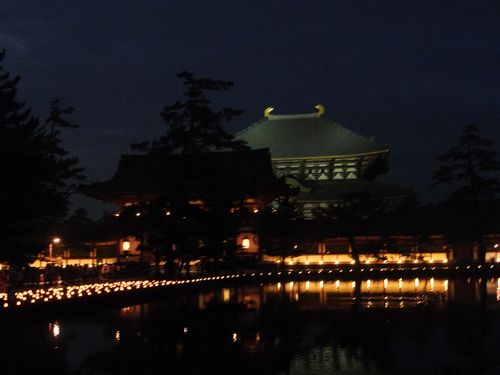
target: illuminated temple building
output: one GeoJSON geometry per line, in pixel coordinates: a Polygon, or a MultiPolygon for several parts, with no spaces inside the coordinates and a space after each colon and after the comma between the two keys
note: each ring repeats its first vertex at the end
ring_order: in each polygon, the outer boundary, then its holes
{"type": "MultiPolygon", "coordinates": [[[[87,195],[104,201],[118,204],[121,208],[151,201],[183,189],[190,194],[190,204],[203,205],[207,196],[232,191],[242,196],[238,205],[254,213],[269,204],[276,197],[290,192],[285,183],[296,193],[295,199],[305,218],[313,219],[315,210],[335,206],[350,196],[367,196],[388,209],[415,196],[411,189],[374,181],[381,175],[387,173],[389,166],[389,148],[372,139],[359,135],[329,119],[322,105],[317,105],[315,113],[276,115],[267,107],[261,120],[236,134],[236,139],[245,140],[252,150],[233,152],[214,152],[196,155],[123,155],[112,180],[89,185],[84,189],[87,195]]],[[[457,259],[443,234],[428,234],[424,242],[416,233],[363,233],[363,227],[352,240],[342,235],[297,243],[292,254],[288,253],[285,258],[265,254],[251,224],[242,226],[235,240],[245,253],[260,254],[265,262],[284,262],[288,265],[307,265],[350,264],[354,262],[352,255],[355,249],[361,263],[446,263],[457,259]]],[[[136,259],[140,256],[137,239],[127,237],[108,242],[120,252],[136,259]]],[[[484,238],[488,248],[487,258],[500,259],[499,238],[484,238]]]]}
{"type": "MultiPolygon", "coordinates": [[[[374,181],[379,176],[388,172],[389,148],[372,139],[359,135],[329,119],[325,114],[325,108],[318,103],[315,112],[303,114],[273,114],[273,107],[265,108],[263,119],[236,134],[236,138],[245,141],[253,149],[269,148],[273,167],[277,176],[284,177],[289,186],[297,188],[299,192],[295,199],[305,218],[313,218],[315,210],[331,208],[351,196],[363,196],[378,202],[388,209],[414,196],[414,192],[410,189],[374,181]]],[[[378,262],[377,256],[383,251],[386,262],[393,263],[411,262],[418,258],[422,261],[433,262],[447,262],[448,257],[443,236],[433,236],[430,243],[423,250],[415,236],[407,235],[395,235],[388,238],[360,233],[355,240],[362,262],[378,262]],[[410,258],[402,255],[419,252],[410,258]],[[386,241],[391,243],[390,250],[387,245],[386,241]]],[[[347,237],[338,237],[298,244],[295,255],[286,257],[286,264],[339,264],[352,263],[351,250],[347,237]]],[[[264,260],[280,262],[280,257],[264,256],[264,260]]]]}
{"type": "MultiPolygon", "coordinates": [[[[269,107],[264,110],[264,118],[238,133],[235,138],[246,141],[252,149],[268,148],[270,152],[274,171],[277,176],[285,178],[288,185],[297,188],[299,192],[295,199],[305,218],[313,218],[316,210],[334,206],[350,197],[367,197],[389,210],[407,199],[413,199],[415,195],[412,189],[375,181],[377,177],[388,172],[389,166],[389,148],[372,139],[361,136],[326,117],[324,105],[318,104],[315,112],[303,114],[273,114],[273,108],[269,107]]],[[[448,244],[444,234],[430,234],[423,243],[417,234],[395,233],[385,236],[363,233],[363,229],[359,227],[360,233],[354,240],[362,263],[383,263],[446,263],[450,260],[460,260],[459,251],[448,244]]],[[[347,237],[339,237],[297,244],[296,255],[285,258],[288,264],[332,264],[353,263],[347,237]]],[[[499,254],[498,236],[487,236],[483,239],[487,249],[486,258],[500,260],[499,254]]],[[[264,257],[270,261],[280,261],[279,257],[264,257]]],[[[470,257],[476,259],[477,255],[470,257]]]]}
{"type": "Polygon", "coordinates": [[[327,207],[353,194],[365,194],[374,199],[397,202],[412,196],[414,191],[394,185],[378,183],[374,181],[376,177],[388,171],[389,149],[373,140],[359,135],[329,119],[322,105],[316,105],[316,113],[278,115],[272,114],[273,108],[269,107],[264,111],[264,118],[237,134],[236,138],[246,141],[249,146],[254,149],[269,148],[274,170],[278,176],[284,176],[289,185],[298,188],[300,192],[296,199],[306,217],[310,217],[314,209],[327,207]]]}

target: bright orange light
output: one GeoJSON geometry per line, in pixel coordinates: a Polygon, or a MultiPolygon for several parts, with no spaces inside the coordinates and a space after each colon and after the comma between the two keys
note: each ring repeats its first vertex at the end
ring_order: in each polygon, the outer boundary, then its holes
{"type": "Polygon", "coordinates": [[[53,238],[53,243],[58,244],[56,243],[60,243],[61,239],[58,237],[53,238]]]}
{"type": "Polygon", "coordinates": [[[129,251],[131,246],[130,242],[128,241],[123,241],[122,244],[122,250],[125,251],[129,251]]]}
{"type": "Polygon", "coordinates": [[[243,249],[249,249],[250,245],[250,240],[248,238],[244,238],[242,241],[242,245],[243,249]]]}

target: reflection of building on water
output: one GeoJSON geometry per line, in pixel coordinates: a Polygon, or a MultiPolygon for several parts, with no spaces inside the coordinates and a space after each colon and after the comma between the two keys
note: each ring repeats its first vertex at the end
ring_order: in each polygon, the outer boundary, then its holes
{"type": "Polygon", "coordinates": [[[410,307],[422,304],[430,303],[430,298],[434,298],[432,302],[441,305],[446,301],[448,292],[448,280],[422,279],[395,279],[352,281],[304,281],[287,283],[281,288],[276,285],[265,286],[265,294],[268,299],[279,298],[283,291],[289,296],[290,300],[297,302],[300,309],[314,309],[318,308],[337,309],[350,308],[355,302],[365,308],[399,308],[410,307]]]}
{"type": "Polygon", "coordinates": [[[215,301],[226,303],[241,304],[252,310],[258,310],[263,304],[284,299],[296,303],[299,309],[311,310],[318,309],[348,309],[356,304],[362,308],[381,308],[396,309],[426,306],[437,308],[444,308],[448,302],[461,302],[472,303],[481,302],[484,297],[496,307],[496,302],[500,300],[500,279],[490,279],[486,281],[484,293],[481,289],[482,281],[472,280],[424,278],[404,279],[385,279],[374,280],[370,279],[358,281],[348,280],[306,281],[295,281],[281,282],[259,286],[231,288],[227,288],[207,293],[200,293],[198,299],[198,309],[206,309],[209,304],[215,301]]]}
{"type": "Polygon", "coordinates": [[[307,347],[295,354],[290,364],[289,375],[302,374],[318,374],[335,373],[339,371],[347,370],[350,372],[367,370],[361,359],[362,355],[360,349],[352,351],[338,345],[329,344],[329,345],[307,347]]]}

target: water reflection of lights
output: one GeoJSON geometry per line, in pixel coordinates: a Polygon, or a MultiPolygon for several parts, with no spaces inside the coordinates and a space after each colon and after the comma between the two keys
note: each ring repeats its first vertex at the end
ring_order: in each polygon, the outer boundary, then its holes
{"type": "MultiPolygon", "coordinates": [[[[378,309],[382,308],[391,309],[406,309],[424,306],[431,306],[435,308],[444,308],[449,300],[457,298],[457,293],[460,293],[461,284],[452,280],[440,279],[435,279],[431,288],[431,278],[418,278],[418,287],[415,287],[415,278],[407,279],[389,278],[384,283],[384,279],[352,280],[324,280],[322,287],[320,280],[316,281],[310,280],[294,280],[293,289],[288,290],[288,281],[286,286],[287,294],[278,293],[277,283],[263,284],[245,287],[237,287],[242,289],[232,289],[231,293],[236,303],[243,302],[244,297],[250,295],[260,305],[278,299],[286,298],[290,301],[296,303],[298,308],[310,310],[316,308],[337,309],[352,308],[353,302],[362,308],[378,309]],[[309,289],[305,288],[308,281],[309,289]],[[404,283],[400,289],[400,282],[404,283]]],[[[500,299],[500,283],[496,277],[493,281],[488,280],[489,288],[489,294],[492,300],[496,300],[497,294],[500,299]]],[[[217,297],[217,293],[211,296],[207,293],[201,308],[207,308],[210,300],[217,297]]]]}
{"type": "Polygon", "coordinates": [[[52,335],[55,339],[56,338],[60,335],[61,331],[61,328],[59,323],[57,322],[53,322],[55,323],[49,323],[49,331],[52,335]]]}
{"type": "Polygon", "coordinates": [[[230,301],[230,289],[224,288],[223,291],[223,301],[226,303],[230,301]]]}

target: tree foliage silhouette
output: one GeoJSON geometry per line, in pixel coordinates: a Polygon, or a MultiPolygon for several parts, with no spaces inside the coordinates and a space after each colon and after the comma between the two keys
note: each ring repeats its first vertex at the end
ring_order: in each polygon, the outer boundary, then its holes
{"type": "MultiPolygon", "coordinates": [[[[230,207],[241,199],[241,186],[233,186],[233,177],[211,169],[212,174],[206,173],[195,164],[170,177],[175,183],[157,199],[149,202],[142,208],[141,225],[129,226],[128,232],[142,239],[142,248],[167,259],[175,257],[188,261],[193,254],[217,258],[226,248],[227,238],[233,235],[237,227],[236,216],[230,214],[230,207]],[[195,199],[203,202],[202,208],[189,204],[195,199]],[[217,191],[211,191],[210,185],[218,186],[217,191]],[[166,208],[172,215],[164,216],[166,208]]],[[[130,145],[132,150],[154,154],[174,154],[189,155],[220,151],[240,151],[248,149],[245,142],[237,140],[223,128],[225,124],[243,112],[232,108],[213,109],[208,94],[228,90],[233,86],[233,82],[203,78],[196,78],[193,73],[183,71],[177,74],[185,88],[183,100],[164,107],[160,115],[167,126],[167,133],[158,139],[130,145]]]]}
{"type": "Polygon", "coordinates": [[[452,242],[469,246],[469,257],[474,253],[472,249],[477,249],[476,256],[478,260],[484,261],[486,251],[483,236],[497,216],[493,209],[495,200],[498,196],[500,184],[496,176],[500,168],[500,164],[496,159],[496,153],[489,148],[494,144],[491,140],[481,138],[479,130],[475,125],[468,125],[462,131],[458,144],[437,158],[442,164],[435,173],[433,179],[433,185],[447,184],[455,188],[448,200],[443,207],[446,214],[446,230],[448,239],[452,242]]]}
{"type": "Polygon", "coordinates": [[[224,91],[229,89],[233,86],[233,82],[203,78],[195,78],[192,72],[182,71],[176,75],[182,82],[185,87],[185,101],[178,101],[171,105],[166,105],[160,115],[168,126],[168,132],[158,140],[131,145],[132,150],[142,151],[189,154],[223,150],[240,150],[248,148],[244,141],[237,140],[223,128],[223,124],[240,115],[243,111],[225,107],[216,111],[210,107],[211,103],[207,96],[208,92],[224,91]]]}
{"type": "Polygon", "coordinates": [[[31,109],[17,99],[20,76],[12,77],[4,69],[2,64],[6,51],[0,51],[0,188],[1,192],[0,213],[0,236],[2,243],[0,250],[0,260],[15,263],[27,262],[29,256],[40,252],[54,230],[53,226],[65,216],[69,205],[69,197],[75,186],[76,179],[81,179],[82,168],[78,167],[78,159],[70,157],[61,144],[60,134],[61,128],[72,128],[76,126],[65,120],[64,116],[72,112],[71,108],[61,109],[57,100],[52,102],[48,119],[43,123],[31,113],[31,109]]]}
{"type": "Polygon", "coordinates": [[[496,197],[499,191],[500,185],[498,180],[494,174],[500,170],[500,164],[496,159],[496,153],[488,148],[493,145],[493,141],[481,138],[479,129],[473,125],[469,125],[464,128],[459,139],[458,145],[453,147],[443,154],[438,156],[437,160],[442,163],[433,176],[433,186],[442,184],[453,185],[455,189],[450,198],[453,200],[459,200],[474,205],[481,201],[491,199],[496,197]]]}

